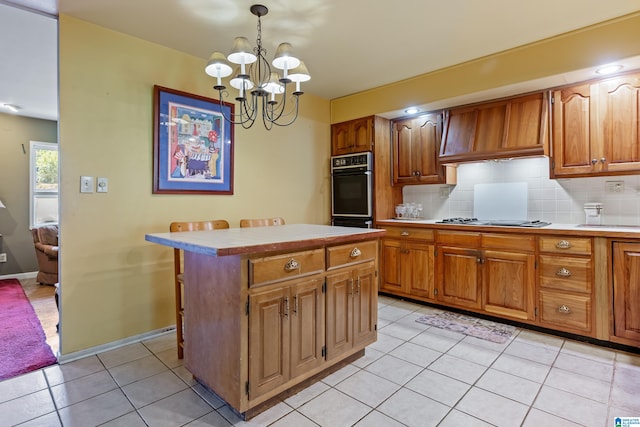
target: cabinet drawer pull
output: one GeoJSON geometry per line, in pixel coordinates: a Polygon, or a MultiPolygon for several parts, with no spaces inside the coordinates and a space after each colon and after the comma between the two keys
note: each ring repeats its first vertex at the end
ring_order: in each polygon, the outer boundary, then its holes
{"type": "Polygon", "coordinates": [[[569,314],[571,313],[571,309],[567,306],[563,304],[559,307],[558,308],[558,312],[562,314],[569,314]]]}
{"type": "Polygon", "coordinates": [[[289,301],[288,297],[285,297],[284,300],[284,311],[283,316],[288,318],[289,314],[289,301]]]}
{"type": "Polygon", "coordinates": [[[351,258],[355,258],[360,256],[362,253],[360,249],[356,247],[351,251],[350,256],[351,258]]]}
{"type": "Polygon", "coordinates": [[[562,277],[569,277],[572,275],[571,271],[566,268],[562,267],[556,273],[557,276],[562,277]]]}
{"type": "Polygon", "coordinates": [[[409,232],[405,231],[402,231],[401,234],[401,236],[408,236],[410,235],[409,232]]]}
{"type": "Polygon", "coordinates": [[[561,249],[568,249],[572,246],[570,242],[566,240],[561,240],[556,243],[556,248],[561,249]]]}
{"type": "Polygon", "coordinates": [[[294,259],[292,258],[285,264],[284,269],[287,272],[291,272],[296,270],[300,268],[300,266],[298,262],[294,259]]]}

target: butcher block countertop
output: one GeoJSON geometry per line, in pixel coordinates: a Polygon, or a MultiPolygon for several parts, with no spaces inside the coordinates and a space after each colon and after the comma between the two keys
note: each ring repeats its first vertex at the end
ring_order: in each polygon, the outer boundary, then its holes
{"type": "Polygon", "coordinates": [[[596,225],[574,224],[552,224],[542,227],[493,226],[483,225],[445,224],[435,222],[439,220],[388,219],[390,220],[376,220],[376,227],[395,226],[405,226],[443,230],[452,230],[468,232],[483,232],[481,233],[493,232],[523,234],[537,234],[595,237],[636,239],[640,239],[640,226],[628,225],[596,225]]]}
{"type": "Polygon", "coordinates": [[[201,231],[146,234],[145,240],[155,243],[187,251],[214,256],[225,256],[300,249],[314,246],[367,240],[383,237],[386,231],[379,229],[370,229],[309,224],[290,224],[278,226],[221,229],[208,231],[201,231]]]}

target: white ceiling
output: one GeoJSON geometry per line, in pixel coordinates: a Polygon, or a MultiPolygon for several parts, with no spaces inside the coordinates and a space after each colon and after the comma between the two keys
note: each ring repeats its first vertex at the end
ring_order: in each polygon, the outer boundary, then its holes
{"type": "MultiPolygon", "coordinates": [[[[262,18],[263,42],[270,57],[279,42],[289,41],[309,68],[312,78],[302,90],[331,99],[387,84],[590,25],[640,10],[640,0],[539,0],[526,2],[509,0],[413,0],[387,1],[355,0],[264,0],[270,14],[262,18]]],[[[248,10],[255,0],[20,0],[10,1],[55,14],[56,4],[59,12],[206,59],[214,49],[227,53],[235,36],[245,36],[253,43],[256,37],[256,18],[248,10]]],[[[0,46],[4,62],[0,71],[0,102],[16,103],[24,107],[23,113],[43,114],[35,104],[50,103],[45,109],[51,109],[50,96],[40,85],[55,74],[55,48],[56,32],[52,19],[5,6],[10,0],[0,0],[0,46]],[[9,65],[4,58],[12,58],[9,65]]],[[[51,92],[55,91],[55,81],[48,86],[51,92]]]]}

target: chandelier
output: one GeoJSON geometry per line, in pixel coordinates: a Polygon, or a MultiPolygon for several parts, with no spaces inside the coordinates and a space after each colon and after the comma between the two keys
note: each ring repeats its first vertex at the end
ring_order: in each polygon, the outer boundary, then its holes
{"type": "Polygon", "coordinates": [[[212,53],[205,68],[205,72],[216,79],[216,85],[212,87],[218,91],[221,113],[228,122],[241,125],[246,129],[250,128],[260,115],[266,129],[270,131],[273,125],[288,126],[297,119],[298,113],[299,98],[303,93],[300,88],[300,84],[310,79],[309,73],[304,63],[294,55],[291,44],[285,42],[280,44],[270,65],[265,56],[267,51],[262,47],[261,28],[261,17],[268,13],[268,7],[256,4],[250,7],[250,12],[258,18],[256,47],[251,47],[246,37],[236,37],[231,50],[227,56],[217,51],[212,53]],[[221,79],[233,75],[228,83],[239,92],[235,99],[238,103],[240,112],[226,116],[222,111],[223,98],[229,95],[221,79]],[[288,95],[289,83],[295,83],[295,90],[288,95]],[[236,64],[235,72],[229,63],[236,64]]]}

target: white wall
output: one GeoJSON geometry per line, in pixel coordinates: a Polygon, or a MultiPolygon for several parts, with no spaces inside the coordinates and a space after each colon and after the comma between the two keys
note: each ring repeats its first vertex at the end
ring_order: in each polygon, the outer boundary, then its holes
{"type": "Polygon", "coordinates": [[[403,190],[403,202],[423,203],[423,216],[428,219],[438,219],[450,217],[473,217],[473,205],[474,184],[505,182],[526,182],[528,189],[528,219],[570,224],[585,222],[584,203],[591,202],[603,202],[602,222],[608,224],[640,225],[640,176],[599,177],[563,179],[555,180],[549,179],[549,158],[530,158],[513,160],[502,162],[489,162],[462,164],[458,166],[458,184],[454,186],[437,185],[405,186],[403,190]],[[606,181],[624,181],[624,192],[619,194],[605,193],[605,185],[606,181]],[[440,194],[445,188],[450,188],[448,197],[440,194]]]}

